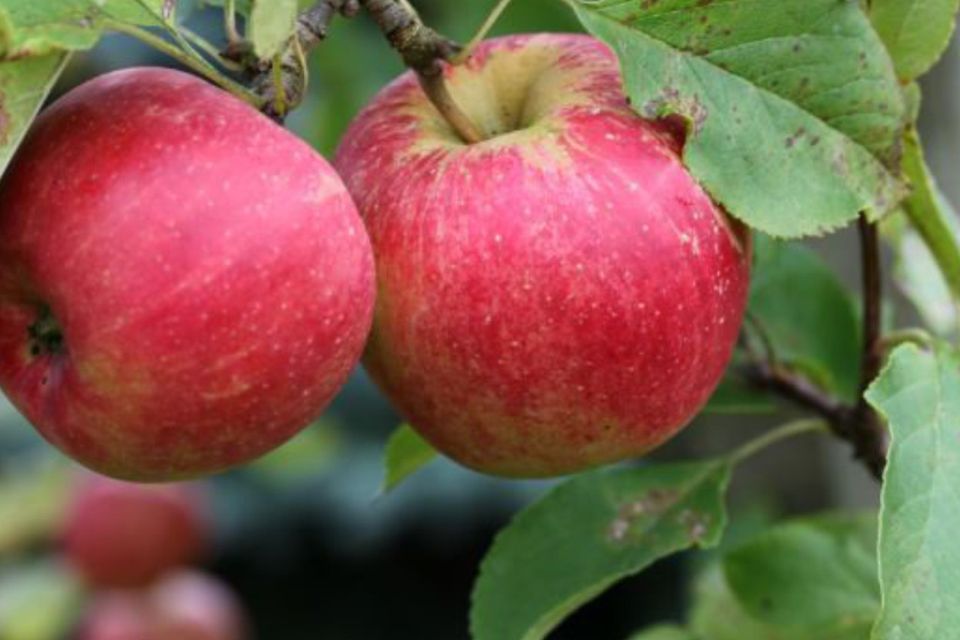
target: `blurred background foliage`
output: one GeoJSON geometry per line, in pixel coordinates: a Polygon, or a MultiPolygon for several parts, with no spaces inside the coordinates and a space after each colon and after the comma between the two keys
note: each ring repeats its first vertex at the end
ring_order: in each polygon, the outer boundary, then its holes
{"type": "MultiPolygon", "coordinates": [[[[320,422],[287,445],[253,465],[205,481],[213,498],[215,545],[204,567],[228,582],[238,594],[252,622],[255,637],[270,640],[453,640],[466,637],[469,595],[479,562],[495,533],[519,507],[542,493],[552,483],[505,481],[479,476],[443,459],[432,463],[389,495],[381,495],[383,444],[400,420],[359,370],[320,422]]],[[[69,636],[87,598],[81,585],[57,559],[56,526],[75,473],[68,462],[42,441],[11,406],[0,404],[0,640],[55,640],[69,636]]],[[[733,540],[765,527],[774,516],[832,508],[874,506],[878,491],[858,465],[848,464],[848,450],[829,441],[804,439],[777,449],[738,474],[733,495],[733,540]]],[[[311,57],[310,95],[287,125],[329,158],[347,124],[378,89],[403,69],[371,22],[362,18],[335,21],[329,38],[311,57]]],[[[668,560],[614,588],[568,620],[552,637],[585,640],[623,639],[645,624],[678,618],[685,609],[692,575],[710,563],[701,555],[668,560]]],[[[935,171],[953,171],[960,142],[956,46],[928,81],[923,126],[935,171]]],[[[660,460],[699,456],[725,449],[783,417],[704,417],[654,456],[660,460]]],[[[109,35],[97,49],[74,60],[57,89],[58,95],[88,78],[113,69],[139,65],[168,65],[172,62],[126,37],[109,35]]],[[[416,3],[427,23],[457,40],[468,40],[495,0],[420,0],[416,3]]],[[[499,23],[494,33],[579,30],[573,15],[555,0],[515,1],[499,23]]],[[[856,252],[852,233],[846,232],[812,245],[852,286],[856,286],[856,252]]],[[[219,11],[196,2],[190,26],[219,43],[222,29],[219,11]]],[[[960,182],[944,180],[948,195],[958,202],[960,182]]],[[[713,584],[708,572],[697,584],[713,584]]]]}

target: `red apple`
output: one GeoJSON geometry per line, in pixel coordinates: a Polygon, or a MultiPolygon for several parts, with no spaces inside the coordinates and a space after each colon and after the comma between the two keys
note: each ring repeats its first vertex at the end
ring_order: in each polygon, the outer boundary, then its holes
{"type": "Polygon", "coordinates": [[[165,69],[137,68],[106,75],[75,89],[40,116],[0,186],[0,383],[14,403],[50,442],[89,467],[115,477],[153,481],[178,479],[219,471],[259,456],[290,438],[321,413],[357,362],[369,328],[374,294],[373,265],[369,242],[351,199],[331,167],[307,145],[242,102],[189,75],[165,69]]]}
{"type": "Polygon", "coordinates": [[[170,570],[197,560],[207,542],[210,525],[204,514],[205,501],[199,486],[186,484],[166,485],[140,485],[91,476],[80,479],[76,490],[69,503],[62,527],[61,541],[65,557],[89,585],[96,587],[135,587],[149,584],[170,570]]]}
{"type": "Polygon", "coordinates": [[[687,423],[705,403],[721,377],[735,342],[745,306],[749,275],[749,254],[726,216],[683,167],[679,143],[668,126],[639,118],[627,105],[615,55],[601,42],[582,35],[525,35],[487,41],[465,65],[445,69],[450,92],[488,139],[473,145],[463,143],[430,104],[413,76],[407,73],[381,92],[348,130],[335,163],[359,207],[374,245],[379,286],[373,331],[364,360],[369,372],[403,413],[436,448],[471,468],[505,476],[550,476],[639,455],[663,442],[687,423]]]}

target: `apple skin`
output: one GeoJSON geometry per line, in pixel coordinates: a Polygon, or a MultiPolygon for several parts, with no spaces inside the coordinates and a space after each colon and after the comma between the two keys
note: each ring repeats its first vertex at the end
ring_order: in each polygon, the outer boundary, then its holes
{"type": "Polygon", "coordinates": [[[378,296],[373,329],[363,361],[371,376],[427,440],[463,465],[495,475],[529,477],[558,475],[643,454],[669,438],[692,419],[717,386],[732,352],[744,312],[749,280],[749,236],[740,232],[683,167],[675,126],[643,120],[627,106],[614,53],[588,36],[543,34],[506,37],[485,42],[465,65],[445,69],[450,92],[489,139],[470,146],[460,141],[407,73],[385,88],[350,126],[334,162],[357,203],[373,243],[378,275],[378,296]]]}
{"type": "Polygon", "coordinates": [[[78,634],[79,640],[243,640],[248,637],[248,622],[240,604],[230,589],[218,579],[200,572],[184,570],[170,574],[145,590],[111,590],[96,594],[88,606],[78,634]]]}
{"type": "Polygon", "coordinates": [[[301,141],[237,99],[187,74],[166,69],[134,68],[99,77],[70,92],[39,117],[0,186],[0,386],[46,439],[85,465],[109,476],[142,481],[163,481],[209,474],[249,461],[288,440],[321,413],[358,361],[371,321],[375,285],[371,248],[354,205],[331,165],[301,141]]]}
{"type": "Polygon", "coordinates": [[[100,588],[121,588],[140,587],[151,583],[167,572],[195,561],[203,554],[209,539],[210,525],[204,513],[207,503],[199,486],[190,484],[146,485],[123,482],[89,474],[78,480],[64,517],[60,537],[62,551],[68,562],[89,586],[100,588]]]}

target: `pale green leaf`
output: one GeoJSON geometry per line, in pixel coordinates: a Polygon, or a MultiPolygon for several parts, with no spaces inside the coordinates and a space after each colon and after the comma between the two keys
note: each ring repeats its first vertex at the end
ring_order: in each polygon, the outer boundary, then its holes
{"type": "Polygon", "coordinates": [[[385,475],[381,492],[386,493],[394,489],[407,478],[437,457],[437,451],[409,425],[400,426],[392,435],[387,445],[385,456],[385,475]]]}
{"type": "Polygon", "coordinates": [[[905,137],[903,167],[914,189],[903,205],[903,211],[917,235],[906,233],[901,235],[898,243],[901,253],[898,268],[899,279],[907,294],[935,330],[946,333],[956,329],[956,306],[960,298],[960,219],[939,190],[924,160],[922,146],[916,133],[912,128],[905,137]],[[919,237],[926,250],[926,256],[916,242],[919,237]],[[935,269],[928,268],[931,260],[937,265],[935,269]],[[911,252],[904,256],[903,250],[911,252]]]}
{"type": "Polygon", "coordinates": [[[903,96],[884,46],[857,3],[832,0],[727,0],[719,3],[696,0],[570,0],[587,29],[611,45],[621,60],[627,92],[639,114],[652,118],[678,113],[691,123],[683,160],[716,200],[749,225],[775,236],[792,237],[821,233],[845,225],[863,211],[874,220],[891,209],[905,196],[905,188],[878,158],[892,159],[906,116],[903,96]]]}
{"type": "Polygon", "coordinates": [[[68,54],[53,54],[47,56],[16,61],[0,62],[0,176],[4,172],[32,122],[66,64],[68,58],[68,54]]]}
{"type": "Polygon", "coordinates": [[[879,561],[883,605],[872,636],[876,640],[943,640],[954,637],[960,627],[960,553],[957,536],[960,522],[960,356],[944,347],[926,352],[913,345],[903,345],[893,353],[884,371],[867,392],[867,399],[888,421],[892,438],[881,498],[879,561]]]}
{"type": "Polygon", "coordinates": [[[297,0],[254,0],[248,24],[248,38],[253,44],[255,53],[263,60],[269,60],[282,51],[295,33],[297,16],[299,8],[297,0]]]}
{"type": "Polygon", "coordinates": [[[955,23],[955,16],[960,5],[960,0],[870,0],[870,17],[878,33],[884,42],[894,62],[898,74],[902,80],[912,80],[929,70],[947,48],[955,23]]]}
{"type": "Polygon", "coordinates": [[[140,24],[156,24],[162,9],[162,0],[0,0],[0,59],[20,59],[30,56],[41,56],[61,51],[87,50],[98,42],[107,19],[140,24]]]}
{"type": "Polygon", "coordinates": [[[473,640],[540,640],[565,617],[623,577],[636,573],[660,558],[692,546],[709,547],[717,545],[726,522],[723,500],[730,473],[729,464],[720,460],[697,463],[654,466],[611,472],[599,471],[582,474],[556,488],[544,498],[519,514],[497,537],[482,566],[473,594],[471,625],[473,640]]]}
{"type": "Polygon", "coordinates": [[[0,558],[9,557],[18,552],[48,541],[54,536],[57,525],[65,507],[69,492],[70,474],[61,464],[45,464],[38,467],[17,468],[16,474],[0,476],[0,522],[5,523],[0,529],[0,558]]]}
{"type": "Polygon", "coordinates": [[[83,588],[72,572],[58,562],[48,560],[29,565],[5,567],[0,575],[0,638],[7,640],[45,640],[68,637],[71,627],[80,611],[83,600],[83,588]]]}
{"type": "Polygon", "coordinates": [[[877,515],[873,514],[858,516],[843,514],[798,520],[777,526],[729,553],[724,560],[726,581],[746,612],[761,623],[789,631],[796,637],[818,640],[842,637],[866,638],[879,610],[879,590],[876,565],[877,515]]]}

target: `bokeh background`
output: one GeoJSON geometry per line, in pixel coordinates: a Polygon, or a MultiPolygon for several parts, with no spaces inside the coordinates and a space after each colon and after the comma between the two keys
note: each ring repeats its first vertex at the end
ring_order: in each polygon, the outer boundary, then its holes
{"type": "MultiPolygon", "coordinates": [[[[552,483],[506,481],[479,476],[443,459],[432,463],[390,495],[379,495],[384,444],[400,419],[359,370],[326,415],[297,439],[253,465],[207,480],[214,539],[202,567],[231,585],[247,613],[254,638],[270,640],[454,640],[467,637],[469,594],[480,561],[494,536],[517,509],[543,493],[552,483]]],[[[57,526],[77,469],[44,442],[6,401],[0,401],[0,640],[56,640],[69,637],[88,599],[83,587],[58,558],[57,526]]],[[[783,515],[843,507],[870,507],[877,502],[877,488],[841,445],[815,438],[791,441],[745,466],[737,476],[731,499],[735,536],[783,515]]],[[[312,55],[310,96],[287,124],[329,158],[348,122],[381,86],[403,69],[368,19],[336,20],[330,38],[312,55]]],[[[552,638],[584,640],[621,640],[648,623],[682,617],[690,578],[703,559],[690,554],[662,562],[640,575],[623,582],[565,622],[552,638]]],[[[922,124],[933,167],[952,202],[960,202],[960,182],[953,179],[960,140],[960,48],[955,46],[927,80],[922,124]]],[[[703,417],[654,457],[676,459],[723,451],[784,417],[703,417]]],[[[108,36],[94,52],[76,57],[54,93],[58,94],[104,71],[136,65],[168,65],[172,62],[126,36],[108,36]]],[[[461,41],[468,39],[495,0],[420,0],[416,3],[428,24],[461,41]]],[[[494,33],[579,29],[573,15],[555,0],[525,0],[513,3],[494,33]]],[[[852,232],[811,243],[854,289],[857,281],[857,250],[852,232]]],[[[190,25],[218,42],[221,21],[218,10],[198,7],[190,25]]]]}

